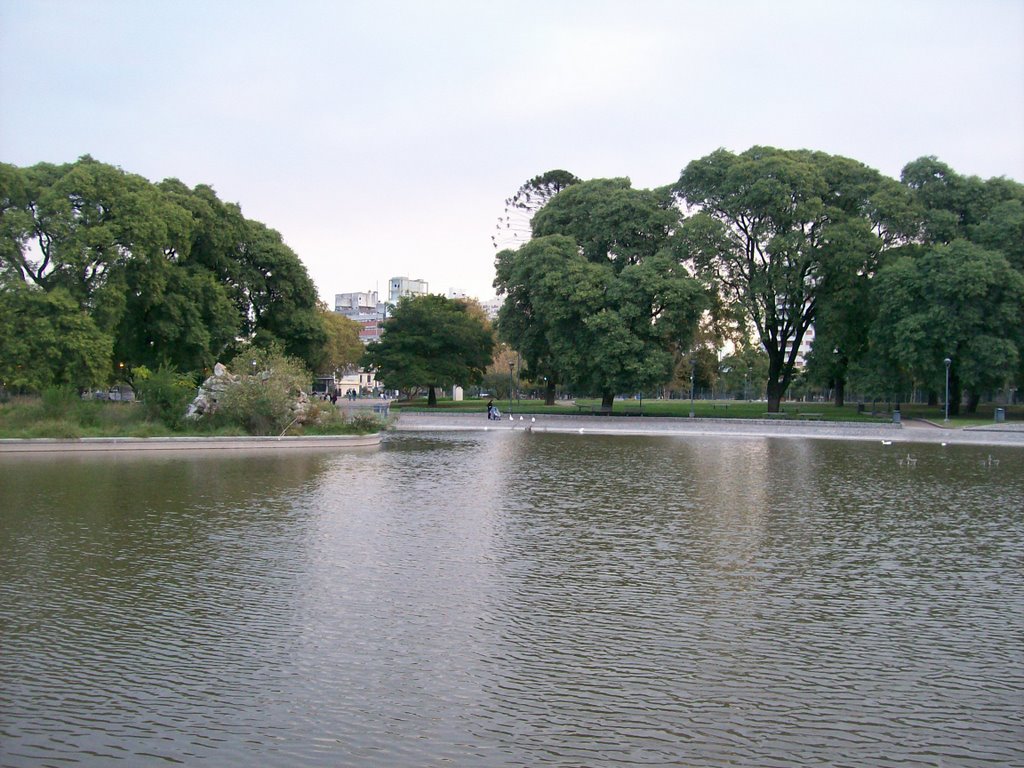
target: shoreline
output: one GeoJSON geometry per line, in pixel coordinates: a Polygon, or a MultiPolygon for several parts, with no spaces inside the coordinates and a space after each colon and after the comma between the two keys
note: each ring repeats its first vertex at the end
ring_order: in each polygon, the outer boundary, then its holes
{"type": "Polygon", "coordinates": [[[662,417],[527,414],[490,422],[483,413],[437,413],[408,412],[397,414],[390,428],[397,432],[455,431],[490,431],[601,435],[762,438],[766,437],[871,441],[890,441],[894,443],[925,443],[1024,447],[1024,425],[998,425],[962,428],[945,428],[929,422],[905,420],[899,424],[815,421],[787,421],[662,417]]]}
{"type": "Polygon", "coordinates": [[[67,453],[115,453],[205,451],[277,451],[281,450],[347,448],[379,445],[381,441],[381,432],[364,435],[326,435],[263,437],[244,436],[222,437],[205,437],[199,436],[144,438],[122,437],[92,437],[73,439],[42,438],[36,439],[0,439],[0,456],[12,455],[67,453]]]}

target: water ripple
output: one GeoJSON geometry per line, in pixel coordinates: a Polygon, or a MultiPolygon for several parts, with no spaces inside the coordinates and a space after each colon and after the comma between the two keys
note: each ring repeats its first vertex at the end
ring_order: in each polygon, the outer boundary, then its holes
{"type": "Polygon", "coordinates": [[[37,461],[0,467],[0,766],[142,764],[423,766],[454,765],[1012,766],[1024,763],[1024,589],[1020,577],[1024,544],[1024,468],[1020,453],[1001,448],[998,467],[981,462],[976,449],[921,446],[912,469],[884,446],[791,440],[591,437],[495,433],[461,436],[394,436],[379,451],[323,456],[68,462],[60,466],[37,461]]]}

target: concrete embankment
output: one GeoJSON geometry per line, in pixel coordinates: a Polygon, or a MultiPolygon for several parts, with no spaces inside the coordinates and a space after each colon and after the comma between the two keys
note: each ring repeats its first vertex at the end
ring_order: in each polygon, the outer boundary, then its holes
{"type": "Polygon", "coordinates": [[[91,453],[189,452],[208,451],[258,451],[267,452],[298,449],[315,450],[328,450],[380,445],[381,437],[379,433],[367,435],[333,435],[266,437],[181,437],[159,438],[108,438],[0,440],[0,454],[91,453]]]}
{"type": "Polygon", "coordinates": [[[498,421],[488,420],[485,414],[402,412],[395,414],[392,429],[401,432],[444,431],[521,431],[602,435],[658,435],[684,437],[777,437],[929,443],[1024,446],[1024,425],[998,425],[960,429],[946,429],[923,423],[905,421],[901,424],[787,420],[786,421],[619,416],[563,415],[507,415],[498,421]]]}

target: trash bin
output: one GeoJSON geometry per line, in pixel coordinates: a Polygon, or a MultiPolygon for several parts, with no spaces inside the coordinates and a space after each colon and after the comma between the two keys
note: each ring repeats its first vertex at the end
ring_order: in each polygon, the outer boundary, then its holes
{"type": "Polygon", "coordinates": [[[1005,420],[1005,408],[995,408],[995,423],[1003,423],[1005,420]]]}
{"type": "Polygon", "coordinates": [[[892,414],[892,419],[893,423],[900,424],[901,422],[901,412],[898,410],[894,410],[892,414]]]}

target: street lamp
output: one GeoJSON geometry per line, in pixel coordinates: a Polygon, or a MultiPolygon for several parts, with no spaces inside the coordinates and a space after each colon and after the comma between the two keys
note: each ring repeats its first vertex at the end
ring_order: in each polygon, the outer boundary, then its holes
{"type": "Polygon", "coordinates": [[[691,357],[691,385],[690,400],[691,398],[690,418],[694,418],[695,414],[694,407],[694,392],[696,359],[691,357]]]}
{"type": "Polygon", "coordinates": [[[513,384],[513,376],[514,362],[511,361],[507,364],[509,365],[510,379],[509,402],[509,413],[511,418],[512,412],[513,384]]]}
{"type": "Polygon", "coordinates": [[[949,423],[949,380],[950,368],[952,360],[948,357],[944,359],[945,369],[945,416],[944,421],[949,423]]]}

